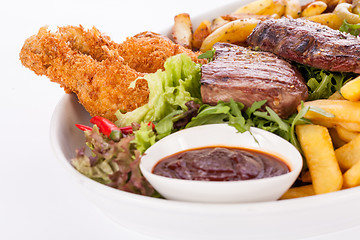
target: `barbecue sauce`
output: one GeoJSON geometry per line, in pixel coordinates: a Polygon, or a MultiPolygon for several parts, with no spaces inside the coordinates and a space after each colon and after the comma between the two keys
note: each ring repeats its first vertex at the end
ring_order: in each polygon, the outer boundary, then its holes
{"type": "Polygon", "coordinates": [[[153,173],[159,175],[166,177],[173,178],[190,180],[213,181],[232,181],[267,178],[269,177],[278,176],[289,172],[290,170],[287,164],[282,160],[277,157],[267,153],[250,149],[229,147],[215,146],[213,147],[208,147],[186,150],[161,159],[153,168],[153,173]]]}

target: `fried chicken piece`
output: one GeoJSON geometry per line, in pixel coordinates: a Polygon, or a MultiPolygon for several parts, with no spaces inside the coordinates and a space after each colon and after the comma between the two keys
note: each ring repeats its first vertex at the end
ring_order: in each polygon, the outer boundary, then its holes
{"type": "Polygon", "coordinates": [[[60,27],[56,33],[52,33],[45,27],[41,28],[37,34],[26,40],[20,54],[20,59],[23,65],[34,71],[38,75],[46,75],[51,81],[59,83],[67,93],[74,92],[77,96],[79,101],[92,116],[99,115],[114,121],[116,120],[114,113],[118,110],[131,111],[147,103],[149,94],[146,80],[141,79],[136,82],[135,88],[129,88],[129,84],[146,73],[152,73],[162,68],[167,58],[176,54],[185,52],[194,60],[198,62],[197,56],[198,54],[175,44],[165,37],[151,33],[143,33],[128,39],[120,44],[111,41],[109,37],[102,34],[95,28],[85,31],[83,27],[66,26],[68,27],[60,27]]]}
{"type": "Polygon", "coordinates": [[[123,57],[125,61],[129,66],[137,71],[145,73],[155,72],[159,69],[164,69],[164,63],[168,57],[182,53],[186,53],[194,62],[201,63],[206,63],[206,60],[197,58],[199,54],[198,52],[196,53],[180,45],[174,43],[168,38],[158,34],[150,32],[144,32],[128,38],[123,43],[119,45],[119,54],[123,57]]]}
{"type": "Polygon", "coordinates": [[[164,70],[164,64],[167,58],[177,54],[184,53],[191,57],[194,62],[198,62],[205,63],[206,61],[197,58],[199,54],[192,51],[172,42],[170,39],[162,35],[148,31],[140,33],[132,37],[128,37],[124,42],[119,44],[111,41],[109,37],[101,34],[95,27],[85,32],[83,27],[68,26],[66,27],[60,27],[59,31],[65,40],[70,44],[72,49],[75,49],[82,53],[87,54],[91,56],[98,61],[102,61],[106,56],[101,46],[106,46],[110,49],[117,50],[119,54],[130,67],[139,72],[146,73],[153,73],[160,69],[164,70]]]}
{"type": "Polygon", "coordinates": [[[111,50],[117,50],[119,44],[115,43],[116,42],[111,41],[110,37],[102,34],[99,30],[94,27],[86,31],[81,25],[79,27],[73,26],[59,27],[58,30],[62,39],[68,43],[73,50],[77,50],[81,53],[89,55],[94,59],[98,61],[101,61],[106,59],[108,55],[104,50],[104,46],[111,50]]]}
{"type": "Polygon", "coordinates": [[[29,68],[39,75],[46,75],[51,81],[59,83],[63,87],[67,93],[74,92],[77,96],[79,101],[92,116],[99,115],[107,118],[111,120],[116,120],[114,113],[118,110],[131,111],[148,102],[148,91],[147,82],[143,80],[136,81],[136,88],[129,88],[129,84],[136,79],[143,76],[144,74],[136,71],[128,66],[118,54],[117,50],[110,50],[105,44],[102,48],[103,50],[100,55],[104,60],[98,61],[90,56],[72,49],[60,32],[52,33],[45,28],[41,28],[37,34],[26,40],[20,53],[20,58],[23,65],[29,68]]]}

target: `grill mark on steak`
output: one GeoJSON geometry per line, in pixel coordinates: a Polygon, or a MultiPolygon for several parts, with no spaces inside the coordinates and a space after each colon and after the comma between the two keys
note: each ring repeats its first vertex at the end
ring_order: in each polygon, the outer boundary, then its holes
{"type": "Polygon", "coordinates": [[[261,50],[271,52],[286,59],[314,67],[332,71],[360,73],[360,39],[352,35],[343,33],[337,30],[334,30],[324,25],[303,19],[291,19],[283,18],[281,19],[273,19],[260,22],[247,39],[247,43],[251,46],[260,48],[261,50]]]}
{"type": "Polygon", "coordinates": [[[201,91],[203,103],[214,105],[221,101],[228,102],[231,98],[235,101],[243,103],[246,107],[250,107],[255,101],[267,100],[266,105],[273,109],[280,117],[285,118],[296,111],[296,108],[301,101],[307,99],[308,94],[306,85],[302,76],[296,68],[286,61],[271,53],[265,52],[253,51],[247,48],[227,43],[216,43],[214,47],[216,51],[212,62],[202,65],[201,91]]]}

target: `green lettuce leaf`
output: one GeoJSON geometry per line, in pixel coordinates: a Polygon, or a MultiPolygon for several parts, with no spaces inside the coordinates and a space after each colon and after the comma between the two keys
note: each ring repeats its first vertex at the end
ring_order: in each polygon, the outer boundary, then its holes
{"type": "Polygon", "coordinates": [[[154,144],[155,144],[156,138],[156,136],[153,130],[152,131],[152,127],[145,123],[142,123],[140,129],[134,132],[135,137],[136,138],[131,142],[136,144],[137,151],[138,149],[142,155],[148,148],[154,144]]]}
{"type": "Polygon", "coordinates": [[[115,123],[119,126],[127,126],[134,122],[140,123],[143,122],[157,121],[163,118],[173,111],[180,110],[186,110],[187,108],[185,104],[189,101],[201,102],[200,86],[201,70],[200,64],[193,62],[190,57],[185,54],[178,54],[167,59],[164,65],[165,71],[159,70],[155,73],[145,75],[143,78],[147,80],[149,89],[149,100],[147,104],[132,111],[124,114],[119,111],[115,112],[118,119],[115,123]]]}
{"type": "Polygon", "coordinates": [[[360,32],[360,24],[351,24],[349,23],[345,20],[344,20],[342,25],[340,26],[339,31],[349,33],[352,35],[357,36],[359,36],[360,32]]]}

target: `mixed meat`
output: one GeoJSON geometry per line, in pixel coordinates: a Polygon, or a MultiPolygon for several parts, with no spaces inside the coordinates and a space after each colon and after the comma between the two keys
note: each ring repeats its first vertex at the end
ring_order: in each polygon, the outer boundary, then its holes
{"type": "Polygon", "coordinates": [[[21,63],[39,75],[46,75],[50,80],[58,83],[68,92],[74,92],[81,103],[92,116],[99,115],[116,121],[114,113],[118,110],[131,111],[147,103],[149,93],[146,80],[140,78],[147,73],[152,73],[163,68],[164,63],[168,57],[181,53],[186,53],[196,62],[203,64],[202,69],[201,90],[203,102],[213,105],[220,101],[229,101],[231,98],[249,107],[254,101],[267,100],[266,105],[272,108],[280,117],[285,118],[296,111],[296,106],[308,96],[307,87],[303,78],[297,69],[292,65],[290,61],[296,62],[325,70],[360,73],[360,40],[353,36],[307,20],[282,18],[265,20],[260,22],[247,39],[247,43],[253,50],[247,48],[225,43],[218,43],[214,45],[216,52],[213,62],[207,63],[197,58],[199,54],[174,43],[170,39],[157,34],[146,32],[130,38],[120,44],[115,43],[94,28],[87,31],[80,27],[63,27],[53,34],[44,27],[35,35],[26,40],[20,54],[21,63]],[[134,89],[129,87],[131,82],[139,78],[134,89]]]}

